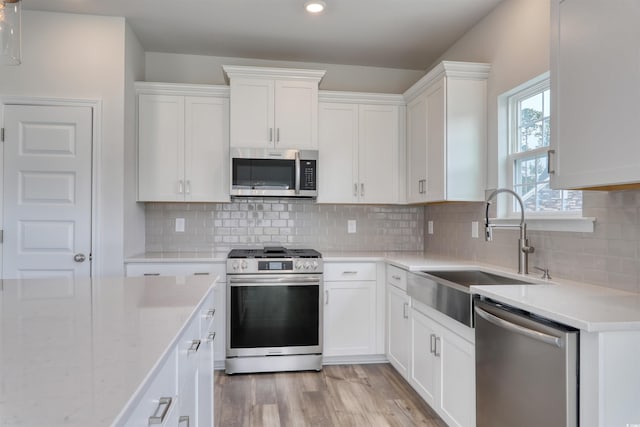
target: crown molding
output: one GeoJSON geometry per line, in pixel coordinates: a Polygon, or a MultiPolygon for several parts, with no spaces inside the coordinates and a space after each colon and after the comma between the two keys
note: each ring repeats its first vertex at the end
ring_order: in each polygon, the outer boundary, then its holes
{"type": "Polygon", "coordinates": [[[247,66],[237,66],[223,65],[222,67],[226,77],[229,79],[236,77],[278,79],[314,81],[318,83],[322,80],[327,70],[300,69],[284,68],[259,67],[247,66]]]}
{"type": "Polygon", "coordinates": [[[321,102],[348,103],[362,103],[380,105],[388,105],[405,106],[405,101],[402,94],[363,93],[359,92],[335,91],[330,91],[320,90],[318,93],[318,100],[321,102]]]}
{"type": "Polygon", "coordinates": [[[403,94],[406,102],[409,102],[415,98],[434,82],[444,77],[451,78],[477,80],[487,80],[492,64],[482,63],[451,61],[443,61],[437,65],[407,90],[403,94]]]}
{"type": "Polygon", "coordinates": [[[229,96],[229,86],[225,85],[182,84],[150,82],[135,82],[135,89],[137,94],[178,95],[187,96],[191,95],[196,96],[208,96],[228,98],[229,96]]]}

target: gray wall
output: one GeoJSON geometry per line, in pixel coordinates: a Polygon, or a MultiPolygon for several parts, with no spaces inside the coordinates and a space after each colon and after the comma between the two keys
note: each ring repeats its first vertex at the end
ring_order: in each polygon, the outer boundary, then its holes
{"type": "Polygon", "coordinates": [[[250,247],[261,247],[265,245],[285,245],[289,247],[309,247],[322,251],[423,251],[424,207],[352,205],[321,205],[309,200],[268,198],[264,199],[241,199],[228,204],[185,203],[146,203],[146,250],[150,252],[165,251],[198,252],[227,251],[231,248],[250,247]],[[175,232],[175,218],[185,218],[186,224],[185,232],[175,232]],[[347,234],[347,222],[350,218],[357,220],[357,234],[347,234]]]}
{"type": "MultiPolygon", "coordinates": [[[[640,191],[598,192],[583,192],[583,215],[596,217],[595,232],[589,233],[531,231],[527,234],[536,251],[529,257],[531,274],[535,274],[533,266],[549,267],[552,278],[560,278],[625,290],[640,292],[640,191]]],[[[425,235],[425,250],[430,253],[437,253],[506,267],[516,271],[518,260],[518,230],[495,230],[493,242],[485,242],[480,229],[481,239],[471,238],[471,221],[479,221],[482,227],[485,213],[485,203],[429,205],[425,210],[425,221],[434,221],[434,235],[425,235]]]]}

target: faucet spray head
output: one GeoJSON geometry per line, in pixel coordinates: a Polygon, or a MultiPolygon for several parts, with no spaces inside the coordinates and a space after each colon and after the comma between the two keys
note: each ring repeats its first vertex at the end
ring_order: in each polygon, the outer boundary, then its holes
{"type": "Polygon", "coordinates": [[[493,229],[490,224],[489,221],[489,214],[488,214],[491,203],[491,201],[487,201],[486,204],[485,228],[485,241],[488,242],[492,241],[493,237],[493,229]]]}

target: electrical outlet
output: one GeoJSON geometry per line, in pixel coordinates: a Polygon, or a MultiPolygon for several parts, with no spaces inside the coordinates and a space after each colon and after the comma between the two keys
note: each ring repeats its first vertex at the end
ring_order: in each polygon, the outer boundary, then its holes
{"type": "Polygon", "coordinates": [[[356,220],[355,219],[353,220],[348,220],[348,232],[349,234],[353,234],[357,232],[356,230],[357,230],[356,220]]]}
{"type": "Polygon", "coordinates": [[[472,221],[471,226],[471,234],[472,238],[479,238],[479,225],[478,221],[472,221]]]}
{"type": "Polygon", "coordinates": [[[434,225],[433,221],[429,220],[427,224],[428,226],[428,234],[434,234],[434,225]]]}
{"type": "Polygon", "coordinates": [[[185,218],[176,218],[175,225],[175,231],[178,232],[185,232],[185,218]]]}

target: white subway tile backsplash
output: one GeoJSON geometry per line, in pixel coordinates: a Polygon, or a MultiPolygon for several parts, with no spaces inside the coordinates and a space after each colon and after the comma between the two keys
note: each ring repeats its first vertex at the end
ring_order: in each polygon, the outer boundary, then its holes
{"type": "Polygon", "coordinates": [[[424,207],[420,206],[323,205],[307,200],[266,198],[262,199],[238,199],[226,204],[200,203],[146,203],[146,251],[224,251],[237,247],[251,247],[274,244],[302,247],[312,247],[319,250],[402,251],[422,251],[424,246],[423,234],[424,218],[424,207]],[[185,217],[188,224],[184,233],[174,233],[175,217],[185,217]],[[357,219],[357,234],[348,234],[346,224],[348,219],[357,219]]]}

